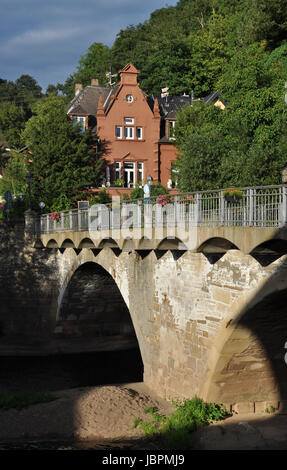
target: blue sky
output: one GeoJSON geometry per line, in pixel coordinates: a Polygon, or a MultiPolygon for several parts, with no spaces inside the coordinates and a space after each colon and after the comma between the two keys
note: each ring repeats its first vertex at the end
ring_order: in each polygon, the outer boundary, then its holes
{"type": "Polygon", "coordinates": [[[0,78],[14,81],[23,74],[28,74],[34,77],[45,92],[48,83],[63,83],[76,69],[80,56],[85,54],[92,42],[101,42],[107,45],[111,46],[118,32],[131,24],[136,25],[147,20],[152,12],[157,9],[175,5],[178,0],[35,0],[0,0],[1,12],[0,45],[0,78]]]}

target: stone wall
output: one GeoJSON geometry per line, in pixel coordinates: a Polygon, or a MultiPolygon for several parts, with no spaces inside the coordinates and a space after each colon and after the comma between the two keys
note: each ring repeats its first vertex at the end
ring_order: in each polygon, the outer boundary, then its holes
{"type": "Polygon", "coordinates": [[[227,406],[240,411],[263,411],[268,405],[284,408],[287,397],[287,366],[284,361],[287,326],[286,304],[287,296],[286,255],[267,265],[238,250],[230,250],[216,262],[202,253],[163,251],[123,252],[109,248],[100,250],[67,248],[62,250],[33,248],[24,242],[23,225],[2,223],[0,227],[1,345],[8,339],[19,337],[28,341],[32,337],[54,341],[57,331],[81,332],[82,344],[89,337],[95,336],[93,347],[97,344],[97,332],[105,330],[110,325],[113,332],[131,334],[134,328],[144,365],[144,381],[162,396],[170,399],[191,397],[196,394],[207,400],[224,402],[227,406]],[[86,270],[87,263],[93,263],[96,269],[86,270]],[[91,307],[98,303],[98,310],[91,307]],[[88,327],[93,320],[93,328],[88,327]]]}
{"type": "Polygon", "coordinates": [[[0,317],[0,328],[2,345],[5,338],[14,337],[27,338],[31,336],[44,337],[49,336],[53,330],[55,322],[54,313],[56,305],[55,291],[58,289],[59,275],[56,262],[57,252],[53,250],[48,251],[36,249],[25,243],[24,228],[24,221],[8,221],[0,220],[0,276],[1,294],[0,317]]]}

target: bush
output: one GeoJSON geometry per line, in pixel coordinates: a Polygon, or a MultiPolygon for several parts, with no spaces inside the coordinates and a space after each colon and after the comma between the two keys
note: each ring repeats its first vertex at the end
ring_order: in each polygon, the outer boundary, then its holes
{"type": "Polygon", "coordinates": [[[89,199],[89,205],[90,207],[95,204],[107,204],[111,203],[111,199],[105,188],[103,188],[98,194],[97,196],[91,197],[89,199]]]}
{"type": "Polygon", "coordinates": [[[144,411],[152,416],[150,421],[134,420],[133,427],[140,426],[143,431],[147,434],[159,437],[165,441],[169,448],[188,448],[190,445],[190,433],[205,425],[208,425],[210,422],[225,419],[229,414],[221,405],[210,403],[206,403],[197,396],[191,399],[181,402],[173,402],[175,409],[170,416],[165,417],[159,414],[156,408],[149,407],[144,411]]]}
{"type": "Polygon", "coordinates": [[[136,186],[131,192],[130,197],[131,200],[142,199],[144,196],[144,192],[142,188],[141,189],[137,183],[136,186]]]}
{"type": "Polygon", "coordinates": [[[157,183],[151,186],[151,197],[154,197],[159,196],[164,194],[168,194],[168,189],[165,187],[160,183],[157,183]]]}

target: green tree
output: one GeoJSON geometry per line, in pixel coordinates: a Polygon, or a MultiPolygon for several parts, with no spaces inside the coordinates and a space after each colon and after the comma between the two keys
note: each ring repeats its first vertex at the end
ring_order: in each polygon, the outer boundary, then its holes
{"type": "Polygon", "coordinates": [[[41,97],[41,88],[38,84],[36,80],[28,74],[24,74],[19,77],[15,82],[16,86],[21,90],[27,93],[33,94],[32,95],[32,96],[37,98],[41,97]]]}
{"type": "Polygon", "coordinates": [[[4,136],[8,146],[18,149],[21,145],[21,133],[25,126],[26,118],[26,113],[22,106],[18,106],[12,102],[6,101],[8,102],[0,102],[0,133],[4,136]]]}
{"type": "Polygon", "coordinates": [[[78,124],[74,124],[66,115],[64,98],[50,95],[36,104],[34,114],[27,123],[23,133],[23,137],[32,154],[32,161],[30,165],[30,170],[33,176],[31,192],[34,207],[38,208],[39,201],[44,201],[48,210],[52,210],[54,206],[58,207],[59,201],[68,199],[72,205],[81,190],[86,190],[89,186],[98,184],[101,163],[92,145],[94,141],[89,131],[82,133],[78,124]]]}
{"type": "Polygon", "coordinates": [[[79,65],[76,72],[74,76],[75,81],[79,81],[83,83],[84,86],[90,84],[91,78],[95,77],[98,78],[101,85],[105,85],[107,82],[106,73],[110,71],[111,65],[111,56],[110,49],[102,43],[93,43],[89,48],[87,53],[79,59],[79,65]]]}
{"type": "Polygon", "coordinates": [[[46,95],[53,94],[57,95],[59,90],[57,86],[52,84],[49,84],[46,89],[46,95]]]}
{"type": "Polygon", "coordinates": [[[186,108],[179,113],[176,128],[176,143],[179,149],[177,168],[180,188],[184,190],[206,189],[233,186],[276,184],[280,183],[282,170],[286,163],[287,109],[284,100],[284,86],[286,74],[286,51],[282,49],[271,54],[267,53],[262,45],[254,44],[239,51],[229,62],[219,80],[218,85],[229,103],[224,111],[210,105],[206,106],[202,103],[186,108]],[[270,63],[278,65],[270,67],[270,63]]]}
{"type": "Polygon", "coordinates": [[[26,173],[25,160],[23,155],[15,151],[12,151],[8,162],[4,170],[2,179],[0,177],[0,193],[2,197],[6,191],[10,191],[12,195],[13,194],[25,194],[27,191],[26,176],[25,178],[26,173]]]}

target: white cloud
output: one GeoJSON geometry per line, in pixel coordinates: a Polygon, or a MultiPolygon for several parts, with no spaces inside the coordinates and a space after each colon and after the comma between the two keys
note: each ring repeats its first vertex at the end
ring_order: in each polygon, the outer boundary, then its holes
{"type": "Polygon", "coordinates": [[[1,78],[13,80],[24,73],[34,76],[43,87],[54,81],[64,82],[68,75],[75,71],[80,57],[85,54],[93,42],[102,42],[110,47],[121,29],[125,29],[128,25],[141,23],[148,19],[151,12],[171,4],[175,5],[177,0],[52,0],[45,2],[37,0],[0,0],[3,20],[0,30],[0,50],[1,78]]]}
{"type": "Polygon", "coordinates": [[[50,28],[28,31],[26,31],[19,35],[13,37],[8,41],[4,47],[6,49],[17,46],[30,46],[47,44],[55,41],[67,39],[81,34],[81,27],[68,27],[64,28],[58,27],[56,28],[50,28]]]}

